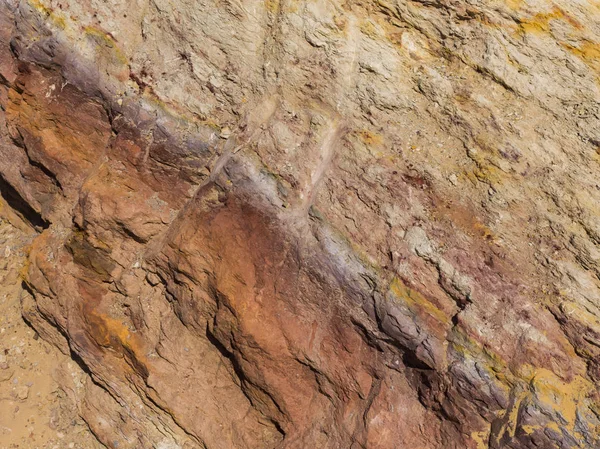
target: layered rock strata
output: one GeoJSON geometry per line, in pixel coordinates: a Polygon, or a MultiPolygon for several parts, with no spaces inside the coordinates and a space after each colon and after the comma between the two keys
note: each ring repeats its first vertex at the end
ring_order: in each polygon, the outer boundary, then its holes
{"type": "Polygon", "coordinates": [[[5,201],[36,230],[22,275],[27,292],[22,303],[24,318],[46,339],[74,358],[89,377],[77,400],[80,414],[101,443],[111,448],[554,448],[600,447],[598,381],[600,377],[599,202],[598,52],[598,9],[593,2],[581,1],[564,6],[542,1],[276,2],[173,2],[160,0],[127,2],[0,0],[0,187],[5,201]]]}

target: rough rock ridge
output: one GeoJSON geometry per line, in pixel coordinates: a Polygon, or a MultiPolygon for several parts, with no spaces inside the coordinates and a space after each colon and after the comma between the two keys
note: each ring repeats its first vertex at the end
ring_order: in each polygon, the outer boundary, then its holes
{"type": "Polygon", "coordinates": [[[110,448],[600,448],[600,296],[599,147],[599,9],[595,2],[457,0],[352,2],[283,0],[97,2],[93,0],[0,0],[0,189],[7,204],[36,230],[22,274],[24,284],[23,315],[42,337],[73,357],[89,377],[77,394],[78,412],[101,443],[110,448]]]}

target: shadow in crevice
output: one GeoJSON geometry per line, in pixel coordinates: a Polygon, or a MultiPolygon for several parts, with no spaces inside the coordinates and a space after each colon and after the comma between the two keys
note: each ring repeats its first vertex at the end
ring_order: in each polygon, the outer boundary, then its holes
{"type": "MultiPolygon", "coordinates": [[[[60,326],[50,320],[44,320],[63,337],[69,346],[67,355],[73,360],[84,373],[88,375],[95,384],[101,387],[96,381],[91,370],[79,354],[73,350],[69,336],[60,326]]],[[[35,294],[33,290],[26,281],[21,281],[21,288],[34,298],[35,298],[35,294]]],[[[38,330],[30,320],[22,312],[21,316],[26,325],[30,328],[38,335],[38,330]]],[[[60,350],[57,346],[56,350],[60,350]]],[[[64,354],[64,351],[60,351],[64,354]]]]}
{"type": "MultiPolygon", "coordinates": [[[[241,391],[254,407],[255,405],[254,400],[248,393],[242,384],[252,384],[246,376],[241,367],[234,354],[227,349],[210,330],[207,325],[206,332],[206,336],[208,340],[218,351],[221,355],[231,363],[232,367],[242,386],[241,391]]],[[[279,422],[275,418],[267,416],[263,414],[280,434],[282,438],[285,438],[286,433],[279,422]]],[[[267,391],[265,391],[256,385],[253,385],[268,396],[280,413],[284,413],[279,406],[267,391]]]]}
{"type": "Polygon", "coordinates": [[[47,229],[51,223],[41,217],[41,214],[34,210],[28,202],[21,196],[17,190],[0,175],[0,194],[9,206],[18,214],[32,226],[38,230],[47,229]]]}

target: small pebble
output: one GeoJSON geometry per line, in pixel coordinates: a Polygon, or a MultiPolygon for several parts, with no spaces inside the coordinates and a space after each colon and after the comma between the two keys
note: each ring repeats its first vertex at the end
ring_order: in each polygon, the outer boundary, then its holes
{"type": "Polygon", "coordinates": [[[220,132],[220,137],[223,139],[228,139],[231,135],[232,133],[230,128],[226,126],[222,128],[220,132]]]}
{"type": "Polygon", "coordinates": [[[17,387],[16,392],[17,398],[20,400],[24,400],[28,398],[29,394],[29,388],[26,386],[22,386],[18,388],[17,387]]]}

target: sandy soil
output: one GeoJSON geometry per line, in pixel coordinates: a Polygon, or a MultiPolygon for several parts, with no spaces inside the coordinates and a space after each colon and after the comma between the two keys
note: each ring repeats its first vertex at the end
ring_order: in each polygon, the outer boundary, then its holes
{"type": "Polygon", "coordinates": [[[93,449],[105,447],[97,442],[85,424],[78,416],[76,406],[70,402],[67,394],[59,388],[54,378],[59,375],[72,375],[75,381],[85,375],[74,362],[55,348],[42,340],[24,321],[21,315],[20,302],[21,295],[26,294],[21,287],[19,272],[23,265],[26,248],[33,234],[25,226],[15,227],[6,219],[7,209],[0,204],[0,449],[61,449],[66,448],[93,449]]]}

